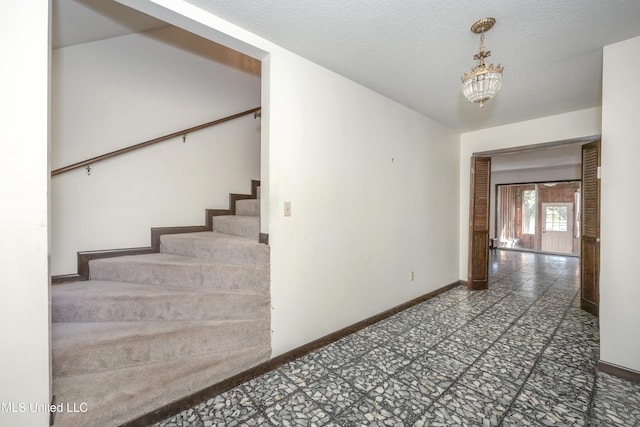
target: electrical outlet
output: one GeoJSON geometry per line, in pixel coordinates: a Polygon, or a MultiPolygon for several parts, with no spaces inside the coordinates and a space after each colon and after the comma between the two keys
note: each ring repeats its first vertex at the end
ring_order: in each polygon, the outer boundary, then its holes
{"type": "Polygon", "coordinates": [[[289,201],[285,201],[284,204],[284,216],[291,216],[291,202],[289,201]]]}
{"type": "Polygon", "coordinates": [[[411,271],[410,274],[410,281],[414,281],[415,277],[414,271],[411,271]]]}

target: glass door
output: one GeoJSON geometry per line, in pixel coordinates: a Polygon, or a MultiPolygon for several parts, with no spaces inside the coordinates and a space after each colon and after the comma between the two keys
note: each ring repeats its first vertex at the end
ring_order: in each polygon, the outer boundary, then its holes
{"type": "Polygon", "coordinates": [[[544,221],[542,225],[541,251],[548,252],[570,254],[573,252],[573,241],[574,237],[573,230],[573,212],[574,208],[573,203],[542,203],[542,209],[544,221]]]}

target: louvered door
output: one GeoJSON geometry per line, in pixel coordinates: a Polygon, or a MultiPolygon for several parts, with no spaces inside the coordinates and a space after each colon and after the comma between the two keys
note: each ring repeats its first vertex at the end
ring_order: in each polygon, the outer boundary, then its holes
{"type": "Polygon", "coordinates": [[[473,290],[479,290],[488,289],[489,277],[489,209],[490,187],[490,175],[491,157],[471,157],[471,182],[469,242],[468,279],[468,289],[473,290]]]}
{"type": "Polygon", "coordinates": [[[599,177],[600,157],[600,140],[582,146],[582,186],[581,217],[582,221],[581,244],[581,308],[597,316],[599,312],[599,280],[600,248],[600,181],[599,177]]]}

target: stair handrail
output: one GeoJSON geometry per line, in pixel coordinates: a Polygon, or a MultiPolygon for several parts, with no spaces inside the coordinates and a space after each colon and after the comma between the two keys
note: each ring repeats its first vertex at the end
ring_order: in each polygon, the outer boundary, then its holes
{"type": "Polygon", "coordinates": [[[181,136],[185,139],[187,134],[229,121],[253,113],[255,118],[260,117],[261,107],[257,107],[252,109],[235,114],[219,119],[159,137],[107,153],[66,166],[51,171],[51,177],[73,170],[83,167],[92,165],[92,164],[140,149],[149,146],[181,136]]]}

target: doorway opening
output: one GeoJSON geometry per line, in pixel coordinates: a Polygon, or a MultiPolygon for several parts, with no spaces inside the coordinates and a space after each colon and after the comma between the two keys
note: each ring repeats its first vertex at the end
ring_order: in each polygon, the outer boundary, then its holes
{"type": "Polygon", "coordinates": [[[495,210],[495,228],[494,247],[506,249],[579,256],[580,250],[580,201],[581,181],[511,184],[497,184],[495,210]]]}
{"type": "MultiPolygon", "coordinates": [[[[521,223],[527,222],[527,229],[537,226],[530,219],[536,219],[541,231],[550,232],[549,236],[539,237],[539,247],[555,251],[568,250],[568,234],[574,235],[576,227],[580,237],[580,304],[582,308],[597,316],[599,309],[600,195],[600,173],[601,143],[599,136],[514,148],[473,154],[471,158],[471,172],[469,232],[468,273],[467,287],[471,290],[483,290],[489,288],[489,250],[494,247],[496,229],[491,230],[489,218],[491,211],[490,207],[495,199],[491,185],[493,170],[492,165],[493,159],[512,154],[523,154],[535,152],[539,149],[547,151],[542,157],[546,162],[555,157],[547,152],[566,147],[576,146],[580,154],[579,170],[580,192],[579,202],[549,200],[543,205],[539,198],[539,186],[533,188],[534,193],[527,193],[528,201],[522,204],[524,189],[520,195],[520,201],[515,203],[522,212],[527,208],[531,211],[536,207],[535,212],[528,212],[528,217],[520,215],[521,223]],[[577,224],[573,221],[569,232],[569,224],[577,210],[579,216],[577,224]]],[[[515,172],[521,170],[522,166],[514,168],[515,172]]],[[[553,184],[551,180],[542,183],[553,184]]]]}

